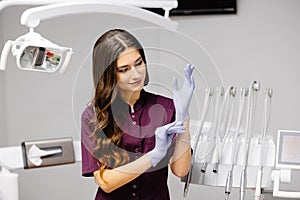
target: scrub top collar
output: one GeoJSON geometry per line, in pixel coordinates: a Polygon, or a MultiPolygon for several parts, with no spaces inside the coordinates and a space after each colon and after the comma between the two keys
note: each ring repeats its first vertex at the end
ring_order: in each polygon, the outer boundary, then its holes
{"type": "MultiPolygon", "coordinates": [[[[133,111],[136,112],[140,111],[140,109],[142,109],[145,103],[147,97],[146,92],[144,89],[142,89],[140,94],[140,98],[137,101],[133,106],[133,111]]],[[[128,105],[129,112],[132,112],[132,109],[130,105],[128,105]]]]}

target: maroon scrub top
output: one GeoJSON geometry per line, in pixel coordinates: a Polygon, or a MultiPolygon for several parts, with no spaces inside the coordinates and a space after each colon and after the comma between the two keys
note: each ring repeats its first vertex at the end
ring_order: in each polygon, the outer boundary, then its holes
{"type": "MultiPolygon", "coordinates": [[[[172,99],[151,93],[142,90],[139,100],[135,103],[133,111],[129,106],[123,102],[118,105],[113,107],[112,110],[125,108],[128,115],[125,122],[120,125],[121,129],[123,130],[122,141],[122,148],[126,149],[129,154],[131,161],[139,157],[153,149],[155,145],[155,137],[154,133],[156,128],[174,121],[175,117],[175,109],[172,99]]],[[[154,168],[150,169],[132,181],[117,189],[109,193],[104,192],[99,186],[95,199],[96,200],[158,200],[169,200],[170,198],[167,184],[168,170],[168,162],[174,150],[174,146],[175,142],[173,142],[166,157],[154,168]]],[[[94,112],[92,107],[88,106],[82,114],[81,136],[82,146],[82,175],[86,177],[92,177],[94,171],[97,171],[101,165],[94,157],[92,152],[95,146],[91,140],[90,136],[92,132],[91,120],[94,116],[94,112]]]]}

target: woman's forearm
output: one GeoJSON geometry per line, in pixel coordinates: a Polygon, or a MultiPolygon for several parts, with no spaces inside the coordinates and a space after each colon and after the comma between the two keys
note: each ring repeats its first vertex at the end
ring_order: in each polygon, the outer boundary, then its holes
{"type": "Polygon", "coordinates": [[[185,176],[188,172],[190,167],[191,159],[191,152],[190,139],[189,124],[189,120],[185,120],[184,124],[186,128],[186,132],[183,134],[178,134],[176,141],[175,148],[173,156],[171,160],[171,169],[174,175],[181,177],[185,176]]]}
{"type": "MultiPolygon", "coordinates": [[[[94,174],[96,181],[103,191],[109,193],[133,180],[152,167],[152,164],[147,153],[136,160],[122,166],[112,169],[104,169],[101,175],[99,170],[95,171],[94,174]]],[[[171,169],[173,173],[177,176],[181,177],[185,176],[188,172],[190,167],[191,155],[190,141],[189,126],[189,119],[183,123],[186,128],[184,134],[179,134],[176,139],[176,143],[174,152],[173,156],[171,160],[171,169]]]]}
{"type": "Polygon", "coordinates": [[[100,173],[100,169],[94,172],[94,176],[96,181],[103,191],[109,193],[122,186],[138,177],[152,166],[151,162],[147,154],[145,154],[136,160],[125,165],[112,169],[105,169],[101,177],[100,173]]]}

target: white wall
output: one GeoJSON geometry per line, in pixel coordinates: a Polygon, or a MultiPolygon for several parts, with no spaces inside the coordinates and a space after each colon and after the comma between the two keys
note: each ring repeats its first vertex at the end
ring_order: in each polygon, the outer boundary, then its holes
{"type": "Polygon", "coordinates": [[[0,146],[6,146],[7,144],[7,138],[6,131],[5,127],[6,127],[5,119],[6,115],[5,106],[5,94],[4,79],[4,75],[2,72],[0,75],[0,94],[1,92],[0,101],[0,138],[1,138],[0,142],[0,146]]]}
{"type": "MultiPolygon", "coordinates": [[[[0,146],[6,146],[7,144],[7,134],[5,134],[6,132],[6,118],[5,101],[5,86],[4,73],[1,73],[0,71],[0,138],[1,138],[0,142],[0,146]]],[[[0,13],[0,28],[1,26],[2,28],[2,13],[0,13]]],[[[1,28],[0,31],[0,34],[2,37],[3,33],[3,29],[1,28]]],[[[3,43],[3,39],[4,38],[0,37],[0,41],[2,45],[3,43]]]]}
{"type": "MultiPolygon", "coordinates": [[[[277,129],[291,129],[300,130],[300,126],[297,115],[300,111],[298,90],[300,86],[298,76],[300,62],[299,58],[300,46],[300,14],[298,10],[300,6],[300,0],[267,0],[263,1],[255,0],[238,1],[238,15],[218,15],[173,17],[172,19],[179,23],[179,31],[193,38],[205,48],[218,66],[223,78],[225,86],[232,85],[239,87],[248,85],[253,79],[261,82],[262,88],[270,87],[274,89],[274,93],[270,131],[274,136],[277,129]]],[[[79,139],[73,120],[72,104],[71,106],[73,86],[77,72],[82,64],[85,55],[89,53],[92,44],[103,31],[113,27],[130,28],[150,26],[138,20],[100,15],[85,15],[83,16],[69,16],[57,19],[53,19],[42,22],[36,30],[47,38],[65,46],[71,46],[75,53],[71,62],[71,67],[65,75],[53,74],[40,74],[18,70],[12,57],[8,60],[9,66],[5,72],[0,72],[0,89],[1,93],[0,108],[0,119],[6,118],[0,121],[0,145],[19,145],[22,141],[67,136],[71,136],[75,139],[79,139]]],[[[20,175],[20,199],[92,199],[95,192],[95,187],[92,179],[85,179],[80,176],[80,164],[69,165],[30,170],[16,170],[20,175]]],[[[0,15],[1,19],[0,40],[2,46],[6,40],[15,38],[29,31],[19,23],[20,16],[27,7],[20,6],[5,9],[0,15]]],[[[224,189],[193,185],[187,199],[195,199],[200,197],[204,199],[223,199],[224,189]]],[[[182,199],[182,183],[170,175],[170,187],[173,199],[182,199]]],[[[294,179],[291,187],[300,190],[298,181],[294,179]]],[[[237,199],[237,191],[233,191],[233,199],[237,199]]],[[[249,198],[253,196],[253,191],[247,191],[249,198]]]]}

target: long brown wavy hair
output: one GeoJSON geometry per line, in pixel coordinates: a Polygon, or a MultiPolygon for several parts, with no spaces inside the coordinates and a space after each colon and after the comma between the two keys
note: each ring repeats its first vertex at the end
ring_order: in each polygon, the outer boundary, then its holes
{"type": "MultiPolygon", "coordinates": [[[[95,129],[92,136],[96,143],[96,146],[93,152],[94,156],[101,162],[100,175],[106,167],[113,168],[124,164],[129,161],[129,155],[124,149],[120,148],[122,143],[122,131],[118,124],[125,111],[128,110],[127,104],[123,104],[123,110],[120,106],[120,97],[118,93],[116,76],[117,60],[120,54],[128,48],[134,47],[138,50],[145,64],[146,64],[145,54],[141,44],[134,36],[127,31],[120,29],[114,29],[106,32],[96,41],[93,48],[92,67],[93,78],[95,90],[92,102],[94,109],[96,119],[95,120],[95,129]],[[115,110],[111,110],[113,106],[115,110]]],[[[147,71],[144,85],[147,85],[149,80],[148,72],[147,71]]]]}

